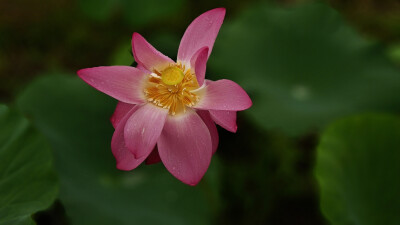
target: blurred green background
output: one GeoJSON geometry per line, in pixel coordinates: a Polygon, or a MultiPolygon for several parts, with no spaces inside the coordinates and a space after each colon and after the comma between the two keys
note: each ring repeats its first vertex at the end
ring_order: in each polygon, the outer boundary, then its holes
{"type": "Polygon", "coordinates": [[[400,224],[400,84],[400,2],[396,0],[337,0],[323,1],[301,0],[249,1],[229,0],[145,0],[0,0],[0,224],[110,225],[151,225],[258,224],[281,225],[396,225],[400,224]],[[218,150],[203,180],[195,187],[190,187],[173,178],[162,165],[143,165],[131,172],[117,171],[110,147],[113,130],[109,120],[116,104],[115,100],[91,88],[76,76],[77,69],[108,65],[131,65],[133,61],[130,48],[132,32],[139,32],[160,51],[175,60],[180,39],[189,23],[201,13],[216,7],[226,7],[227,14],[207,66],[207,78],[213,80],[225,78],[239,83],[251,96],[254,105],[248,111],[238,113],[238,131],[235,135],[219,128],[220,142],[218,150]]]}

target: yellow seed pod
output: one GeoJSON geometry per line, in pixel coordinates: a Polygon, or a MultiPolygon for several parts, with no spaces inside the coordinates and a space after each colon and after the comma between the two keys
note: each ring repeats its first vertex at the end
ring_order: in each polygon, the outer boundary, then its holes
{"type": "Polygon", "coordinates": [[[173,66],[167,68],[161,72],[161,78],[163,82],[164,83],[168,85],[174,85],[178,84],[182,81],[184,77],[184,73],[183,72],[180,68],[173,66]]]}

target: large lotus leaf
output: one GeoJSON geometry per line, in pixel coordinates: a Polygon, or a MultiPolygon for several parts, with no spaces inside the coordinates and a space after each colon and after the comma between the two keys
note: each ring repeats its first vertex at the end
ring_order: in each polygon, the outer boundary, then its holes
{"type": "Polygon", "coordinates": [[[0,105],[0,224],[4,225],[35,224],[31,217],[32,214],[47,208],[53,203],[58,193],[58,181],[52,164],[53,158],[50,147],[44,137],[30,125],[29,121],[14,111],[3,105],[0,105]]]}
{"type": "Polygon", "coordinates": [[[400,96],[398,91],[400,87],[400,73],[398,68],[391,64],[390,60],[386,59],[384,48],[378,44],[373,43],[364,38],[347,25],[338,13],[324,4],[316,3],[309,3],[286,8],[276,7],[264,4],[260,4],[244,11],[231,21],[227,21],[222,27],[209,62],[208,75],[212,74],[216,78],[225,78],[234,80],[244,87],[251,95],[254,104],[251,109],[246,112],[256,123],[266,129],[279,129],[291,135],[298,135],[311,130],[319,129],[333,119],[352,113],[368,110],[391,110],[400,108],[400,96]]]}
{"type": "Polygon", "coordinates": [[[98,224],[96,225],[123,224],[129,225],[136,224],[146,225],[169,224],[179,225],[188,224],[208,224],[211,217],[210,207],[207,206],[207,197],[201,190],[201,184],[196,187],[189,187],[171,176],[161,164],[148,166],[142,166],[131,172],[118,171],[115,167],[115,162],[111,152],[110,145],[113,129],[109,121],[116,104],[115,100],[95,90],[76,76],[55,75],[44,77],[36,81],[23,92],[18,99],[18,103],[23,112],[30,116],[39,128],[51,141],[55,150],[56,158],[56,166],[60,175],[61,189],[60,199],[65,207],[67,215],[71,219],[71,224],[77,225],[98,224]]]}
{"type": "Polygon", "coordinates": [[[324,131],[318,149],[317,162],[315,170],[321,193],[321,207],[323,212],[333,225],[395,225],[400,224],[400,178],[400,118],[386,115],[362,115],[336,121],[324,131]]]}

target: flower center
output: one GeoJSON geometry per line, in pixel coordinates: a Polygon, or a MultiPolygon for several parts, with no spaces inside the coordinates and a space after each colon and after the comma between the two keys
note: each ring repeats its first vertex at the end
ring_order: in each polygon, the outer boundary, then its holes
{"type": "Polygon", "coordinates": [[[199,86],[195,75],[190,72],[190,69],[185,69],[185,67],[180,64],[174,64],[160,72],[155,70],[152,74],[150,74],[146,88],[144,90],[145,95],[148,101],[161,108],[169,109],[169,114],[174,115],[186,112],[186,108],[194,106],[199,100],[199,96],[191,92],[199,87],[199,86]]]}
{"type": "Polygon", "coordinates": [[[183,72],[180,68],[173,66],[171,67],[169,67],[161,72],[161,78],[164,83],[168,85],[175,85],[181,83],[184,77],[184,73],[183,72]]]}

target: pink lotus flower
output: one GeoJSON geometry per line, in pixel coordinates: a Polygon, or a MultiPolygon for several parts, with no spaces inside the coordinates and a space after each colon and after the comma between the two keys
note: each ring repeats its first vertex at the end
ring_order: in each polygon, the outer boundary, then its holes
{"type": "Polygon", "coordinates": [[[206,64],[225,15],[225,8],[216,8],[201,15],[192,22],[185,32],[180,44],[176,63],[152,47],[139,33],[134,33],[132,39],[132,48],[135,60],[138,64],[137,68],[128,66],[113,66],[89,68],[78,71],[79,77],[98,90],[120,101],[111,119],[115,130],[111,144],[112,151],[117,161],[117,168],[121,170],[132,170],[144,161],[148,164],[162,161],[169,172],[184,183],[191,185],[196,185],[204,175],[217,148],[219,138],[215,123],[232,132],[236,132],[236,111],[248,109],[252,104],[251,100],[244,90],[237,84],[229,80],[210,81],[205,79],[206,64]]]}

